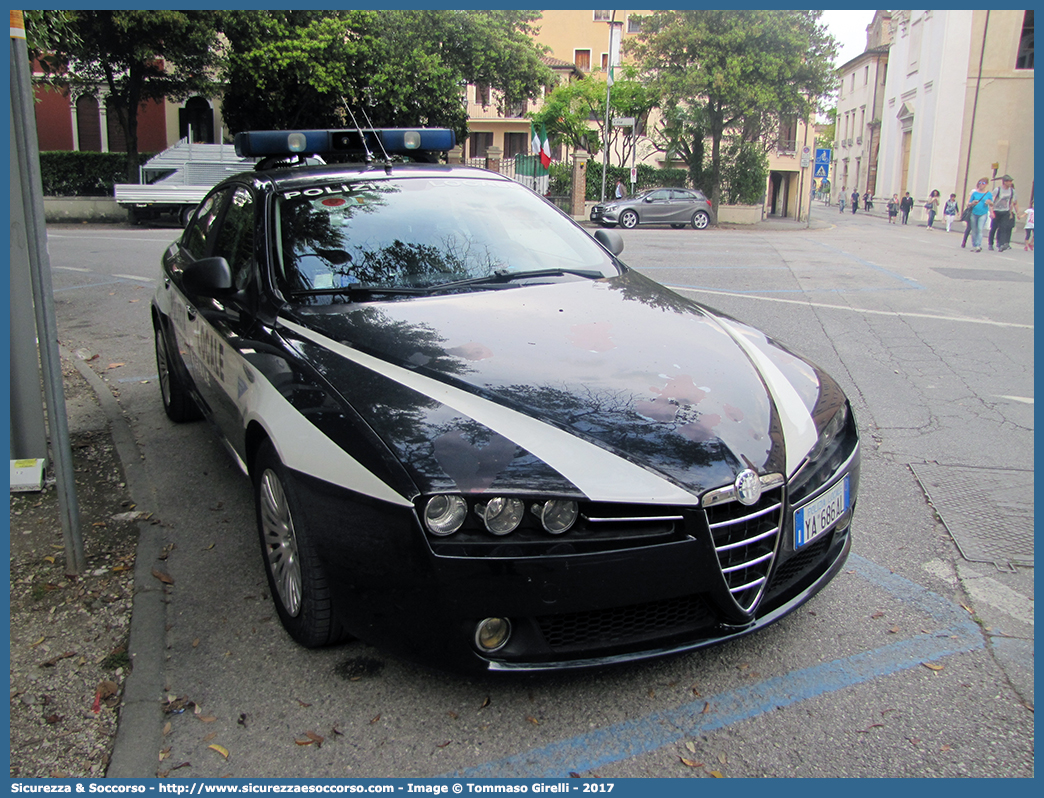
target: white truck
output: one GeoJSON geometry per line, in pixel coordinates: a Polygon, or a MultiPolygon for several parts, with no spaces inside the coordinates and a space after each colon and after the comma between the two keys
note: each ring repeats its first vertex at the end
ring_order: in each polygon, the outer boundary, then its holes
{"type": "Polygon", "coordinates": [[[127,209],[132,223],[166,214],[173,214],[183,226],[187,224],[194,209],[212,187],[228,176],[251,169],[257,159],[238,157],[234,145],[193,143],[187,139],[182,139],[178,143],[155,156],[140,167],[140,184],[114,184],[115,199],[120,206],[127,209]]]}

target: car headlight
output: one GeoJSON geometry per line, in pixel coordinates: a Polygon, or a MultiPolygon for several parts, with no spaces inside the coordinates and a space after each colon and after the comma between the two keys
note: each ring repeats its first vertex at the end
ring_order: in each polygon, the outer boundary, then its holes
{"type": "Polygon", "coordinates": [[[499,537],[509,535],[522,527],[532,532],[542,528],[545,533],[555,536],[563,534],[571,530],[580,517],[579,505],[576,500],[556,498],[531,500],[502,496],[468,501],[464,496],[450,494],[438,494],[423,500],[418,507],[425,529],[436,537],[446,537],[465,529],[475,532],[484,528],[489,534],[499,537]]]}
{"type": "Polygon", "coordinates": [[[424,520],[426,528],[433,534],[439,536],[451,535],[459,530],[467,517],[467,505],[462,497],[453,495],[438,495],[431,498],[424,507],[424,520]]]}
{"type": "Polygon", "coordinates": [[[846,461],[854,449],[857,439],[854,417],[845,401],[823,429],[804,463],[791,481],[789,487],[789,496],[791,504],[797,504],[829,481],[846,461]]]}

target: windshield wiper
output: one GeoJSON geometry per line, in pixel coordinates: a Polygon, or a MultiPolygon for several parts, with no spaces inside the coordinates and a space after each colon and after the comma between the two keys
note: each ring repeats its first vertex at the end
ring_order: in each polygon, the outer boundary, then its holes
{"type": "Polygon", "coordinates": [[[344,295],[351,301],[377,294],[390,295],[422,295],[428,292],[423,288],[396,286],[386,287],[373,285],[353,284],[348,286],[314,289],[301,289],[288,292],[288,296],[292,298],[311,296],[344,295]]]}
{"type": "Polygon", "coordinates": [[[498,285],[522,279],[561,276],[568,274],[591,279],[601,279],[605,277],[602,271],[560,268],[549,268],[540,270],[520,271],[498,270],[488,275],[432,285],[425,289],[427,293],[435,293],[465,287],[474,287],[488,285],[498,285]]]}

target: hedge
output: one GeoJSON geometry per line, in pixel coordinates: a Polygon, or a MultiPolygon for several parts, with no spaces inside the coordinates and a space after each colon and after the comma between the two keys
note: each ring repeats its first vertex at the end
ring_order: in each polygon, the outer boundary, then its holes
{"type": "MultiPolygon", "coordinates": [[[[630,184],[630,167],[610,165],[607,170],[606,191],[607,198],[612,198],[615,194],[615,185],[618,179],[623,182],[628,194],[636,193],[658,187],[686,187],[688,173],[686,169],[653,166],[639,163],[636,168],[637,182],[633,189],[630,184]]],[[[587,169],[587,199],[592,200],[601,199],[603,163],[591,160],[587,169]]]]}
{"type": "MultiPolygon", "coordinates": [[[[113,196],[113,183],[126,182],[126,153],[108,153],[65,151],[48,151],[39,153],[44,196],[86,197],[113,196]]],[[[155,153],[141,153],[139,163],[144,163],[155,153]]]]}

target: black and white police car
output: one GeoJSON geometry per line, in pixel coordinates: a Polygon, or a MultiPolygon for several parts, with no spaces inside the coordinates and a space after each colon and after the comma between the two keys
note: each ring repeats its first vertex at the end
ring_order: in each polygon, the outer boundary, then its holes
{"type": "Polygon", "coordinates": [[[322,646],[355,636],[405,657],[454,669],[533,670],[578,667],[683,652],[757,630],[803,604],[840,570],[849,551],[859,475],[858,433],[849,403],[834,379],[756,330],[676,294],[622,264],[620,234],[600,229],[593,237],[529,188],[485,170],[420,162],[455,145],[451,130],[376,129],[348,131],[262,131],[236,135],[241,155],[265,158],[259,169],[224,180],[207,196],[177,242],[166,251],[152,309],[163,405],[174,422],[207,417],[253,484],[260,544],[277,613],[290,636],[305,646],[322,646]],[[296,154],[350,154],[353,162],[315,167],[279,165],[296,154]]]}

